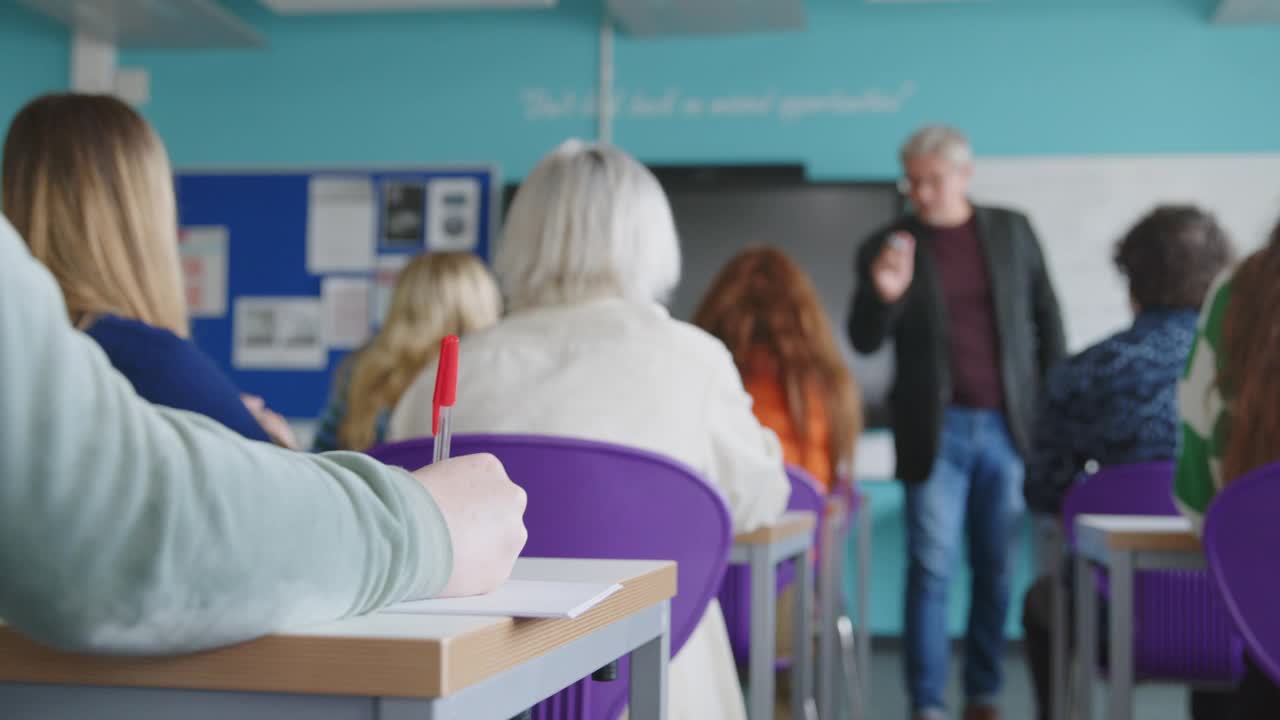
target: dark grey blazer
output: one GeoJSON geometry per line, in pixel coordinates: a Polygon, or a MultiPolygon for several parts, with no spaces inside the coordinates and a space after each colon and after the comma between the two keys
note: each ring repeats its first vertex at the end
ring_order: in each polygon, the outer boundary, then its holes
{"type": "MultiPolygon", "coordinates": [[[[863,354],[877,350],[888,336],[895,340],[896,375],[890,400],[899,478],[911,483],[927,479],[938,450],[944,411],[951,397],[947,315],[938,269],[922,242],[916,245],[914,280],[901,299],[891,305],[881,301],[869,274],[871,265],[892,233],[903,229],[920,239],[928,231],[918,217],[906,216],[872,234],[859,250],[856,261],[857,283],[846,328],[854,348],[863,354]]],[[[1065,353],[1065,339],[1057,300],[1046,270],[1040,244],[1025,215],[1001,208],[975,207],[978,236],[986,255],[998,330],[1006,416],[1016,448],[1027,456],[1040,384],[1046,373],[1065,353]]]]}

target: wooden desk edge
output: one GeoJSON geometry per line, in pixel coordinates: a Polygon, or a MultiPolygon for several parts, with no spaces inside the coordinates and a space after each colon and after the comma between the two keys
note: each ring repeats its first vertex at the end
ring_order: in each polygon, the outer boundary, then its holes
{"type": "Polygon", "coordinates": [[[677,577],[676,564],[668,562],[623,582],[624,589],[574,620],[528,620],[500,619],[473,632],[445,639],[361,638],[300,635],[272,635],[241,644],[189,655],[168,657],[129,657],[84,655],[62,652],[38,644],[8,627],[0,626],[0,683],[30,683],[187,689],[298,694],[428,698],[445,696],[518,665],[655,604],[675,597],[677,577]]]}
{"type": "Polygon", "coordinates": [[[813,512],[803,511],[787,512],[776,524],[763,526],[755,530],[734,536],[734,545],[748,545],[769,544],[808,532],[812,532],[816,525],[816,516],[813,512]]]}
{"type": "Polygon", "coordinates": [[[1082,549],[1101,546],[1109,550],[1187,552],[1202,552],[1201,539],[1189,530],[1134,531],[1110,530],[1084,525],[1077,527],[1077,533],[1082,549]]]}

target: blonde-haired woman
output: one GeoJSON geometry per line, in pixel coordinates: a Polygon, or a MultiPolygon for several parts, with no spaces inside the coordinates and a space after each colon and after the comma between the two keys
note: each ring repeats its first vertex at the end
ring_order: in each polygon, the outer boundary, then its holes
{"type": "Polygon", "coordinates": [[[253,398],[244,400],[232,382],[191,341],[177,247],[177,217],[171,169],[163,143],[144,119],[126,104],[112,97],[80,94],[53,94],[32,100],[14,117],[5,140],[2,177],[4,213],[26,241],[33,256],[50,270],[61,288],[72,323],[96,340],[118,371],[128,378],[140,396],[154,403],[203,414],[252,439],[269,441],[263,422],[278,429],[281,444],[289,444],[287,425],[253,398]]]}
{"type": "Polygon", "coordinates": [[[497,284],[481,260],[470,253],[453,252],[425,254],[414,258],[398,276],[384,324],[376,336],[341,367],[331,397],[317,429],[312,451],[344,449],[363,451],[383,440],[390,411],[421,371],[438,353],[441,339],[449,335],[462,335],[494,325],[501,313],[502,303],[497,284]]]}
{"type": "MultiPolygon", "coordinates": [[[[671,317],[661,303],[679,280],[680,256],[675,224],[666,195],[651,172],[621,149],[569,140],[542,159],[521,186],[511,206],[493,264],[511,313],[495,326],[463,339],[453,426],[455,432],[536,433],[619,443],[665,454],[687,464],[721,491],[737,531],[747,531],[774,520],[784,510],[789,492],[778,441],[752,414],[750,400],[726,346],[705,332],[671,317]]],[[[670,717],[674,720],[735,720],[746,715],[722,612],[714,600],[670,667],[670,717]]],[[[390,440],[429,435],[435,365],[431,362],[406,393],[392,414],[388,436],[390,440]]]]}

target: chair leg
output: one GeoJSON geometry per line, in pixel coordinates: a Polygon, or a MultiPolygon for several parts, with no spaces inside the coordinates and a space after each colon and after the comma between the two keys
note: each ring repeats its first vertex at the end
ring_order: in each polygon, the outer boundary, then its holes
{"type": "Polygon", "coordinates": [[[858,543],[857,552],[857,659],[861,677],[860,691],[858,698],[858,716],[864,715],[870,701],[870,679],[871,645],[869,622],[869,577],[872,545],[871,518],[867,501],[863,502],[857,520],[858,543]]]}
{"type": "Polygon", "coordinates": [[[1051,609],[1051,666],[1050,675],[1051,699],[1050,716],[1051,720],[1067,720],[1069,707],[1068,668],[1069,664],[1068,637],[1067,589],[1062,570],[1062,565],[1064,554],[1062,540],[1058,537],[1052,546],[1051,554],[1050,576],[1052,580],[1051,609]]]}
{"type": "Polygon", "coordinates": [[[844,690],[840,694],[840,706],[847,708],[848,713],[842,717],[850,717],[856,720],[862,720],[865,716],[865,706],[861,688],[864,687],[867,670],[859,665],[855,658],[855,645],[853,623],[843,612],[837,620],[837,629],[841,648],[838,654],[839,674],[844,690]]]}

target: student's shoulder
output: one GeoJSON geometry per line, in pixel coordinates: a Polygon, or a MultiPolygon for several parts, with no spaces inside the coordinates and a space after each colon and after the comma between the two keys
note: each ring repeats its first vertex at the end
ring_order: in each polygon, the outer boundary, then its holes
{"type": "Polygon", "coordinates": [[[1008,222],[1029,222],[1027,214],[1020,210],[1008,206],[982,204],[975,206],[980,213],[984,214],[989,219],[1008,222]]]}
{"type": "Polygon", "coordinates": [[[112,356],[120,355],[127,356],[134,355],[152,357],[163,355],[181,357],[199,353],[194,344],[165,328],[154,326],[138,320],[114,315],[103,315],[95,320],[85,332],[96,341],[112,356]]]}
{"type": "Polygon", "coordinates": [[[701,328],[687,322],[673,318],[668,318],[665,324],[665,333],[668,337],[669,348],[677,351],[701,370],[715,374],[730,369],[737,373],[732,356],[722,341],[701,328]]]}

